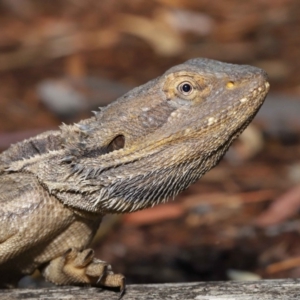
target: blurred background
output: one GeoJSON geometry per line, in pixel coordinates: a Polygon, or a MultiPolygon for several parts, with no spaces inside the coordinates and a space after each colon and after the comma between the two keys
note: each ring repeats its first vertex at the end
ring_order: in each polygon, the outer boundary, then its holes
{"type": "Polygon", "coordinates": [[[43,0],[0,0],[0,149],[4,150],[11,144],[49,129],[57,128],[62,122],[71,123],[90,116],[90,111],[109,103],[130,89],[160,75],[169,67],[194,57],[206,57],[233,63],[251,64],[265,69],[269,75],[272,90],[266,102],[252,124],[234,145],[218,167],[210,172],[176,199],[164,205],[129,215],[106,217],[94,243],[98,258],[112,262],[114,271],[124,273],[128,283],[173,282],[239,279],[300,277],[300,138],[300,2],[296,0],[229,0],[225,1],[207,0],[43,0]]]}

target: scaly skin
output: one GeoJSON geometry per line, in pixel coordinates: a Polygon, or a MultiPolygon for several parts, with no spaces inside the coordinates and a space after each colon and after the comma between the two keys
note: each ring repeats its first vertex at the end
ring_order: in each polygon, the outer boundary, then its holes
{"type": "Polygon", "coordinates": [[[102,216],[108,213],[124,213],[138,210],[164,202],[186,188],[217,164],[233,141],[246,127],[256,114],[266,97],[269,87],[265,72],[255,67],[229,64],[207,59],[193,59],[170,69],[161,76],[129,92],[88,119],[74,125],[64,125],[57,131],[46,132],[33,138],[14,145],[0,155],[0,271],[1,285],[7,287],[14,286],[23,275],[31,273],[39,267],[46,279],[57,284],[86,284],[124,288],[124,277],[120,274],[114,274],[108,264],[95,258],[92,250],[87,248],[100,224],[102,216]]]}

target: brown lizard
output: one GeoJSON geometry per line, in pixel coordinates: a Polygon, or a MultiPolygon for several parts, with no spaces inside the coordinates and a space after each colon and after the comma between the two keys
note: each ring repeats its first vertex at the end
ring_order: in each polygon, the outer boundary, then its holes
{"type": "Polygon", "coordinates": [[[161,76],[129,92],[88,119],[73,125],[62,125],[60,130],[46,132],[35,137],[13,145],[0,155],[0,278],[2,287],[14,287],[21,277],[39,269],[47,280],[60,285],[85,284],[125,288],[124,275],[114,274],[109,264],[94,257],[94,251],[87,248],[100,224],[102,216],[108,213],[122,213],[135,211],[161,203],[185,189],[218,163],[232,142],[249,124],[262,104],[269,89],[266,73],[262,70],[251,66],[229,64],[207,59],[192,59],[167,71],[161,76]]]}

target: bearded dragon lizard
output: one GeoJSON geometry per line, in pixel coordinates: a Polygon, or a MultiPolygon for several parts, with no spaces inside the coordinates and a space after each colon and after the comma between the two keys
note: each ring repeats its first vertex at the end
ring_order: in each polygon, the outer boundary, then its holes
{"type": "Polygon", "coordinates": [[[86,285],[118,287],[123,291],[125,286],[124,275],[113,273],[109,264],[96,258],[92,249],[87,248],[96,232],[104,215],[110,213],[121,213],[137,211],[166,201],[185,189],[218,163],[235,138],[243,131],[256,114],[263,102],[269,89],[266,73],[261,69],[250,66],[229,64],[207,59],[192,59],[166,71],[163,75],[129,92],[88,119],[73,125],[62,125],[58,131],[49,131],[14,145],[0,155],[0,283],[2,287],[14,287],[21,277],[39,269],[47,280],[59,285],[86,285]]]}

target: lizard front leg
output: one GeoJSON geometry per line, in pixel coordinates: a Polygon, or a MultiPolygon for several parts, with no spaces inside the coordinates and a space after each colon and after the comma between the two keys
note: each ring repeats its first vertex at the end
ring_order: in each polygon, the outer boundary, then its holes
{"type": "Polygon", "coordinates": [[[49,262],[46,267],[43,268],[42,273],[47,280],[58,285],[91,285],[95,286],[118,287],[120,288],[121,293],[123,293],[125,286],[125,277],[120,274],[114,274],[110,265],[94,257],[94,251],[91,249],[87,249],[80,251],[73,248],[67,251],[64,255],[54,259],[49,262]]]}

